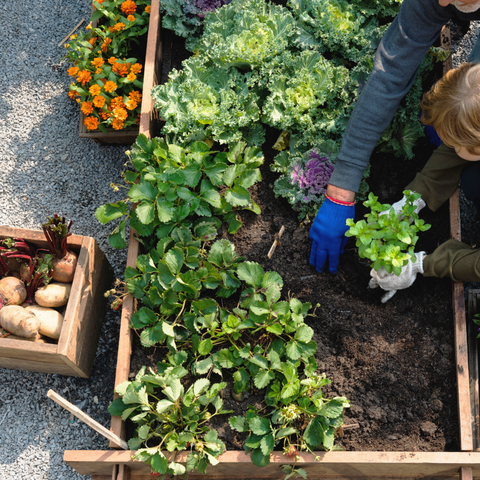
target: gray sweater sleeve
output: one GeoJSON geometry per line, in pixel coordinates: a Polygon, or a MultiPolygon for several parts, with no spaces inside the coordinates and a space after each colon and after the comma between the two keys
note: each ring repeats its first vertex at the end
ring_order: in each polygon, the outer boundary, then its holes
{"type": "Polygon", "coordinates": [[[442,28],[452,16],[453,6],[440,7],[437,0],[404,0],[399,13],[388,29],[378,48],[375,58],[373,70],[363,90],[358,99],[346,129],[334,171],[330,180],[330,184],[353,191],[357,191],[364,171],[367,166],[372,152],[383,132],[391,121],[400,102],[413,84],[418,68],[424,57],[441,32],[442,28]]]}

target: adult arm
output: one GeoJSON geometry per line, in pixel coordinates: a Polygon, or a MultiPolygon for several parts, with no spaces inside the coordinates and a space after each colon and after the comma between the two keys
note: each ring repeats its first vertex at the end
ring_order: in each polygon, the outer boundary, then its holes
{"type": "Polygon", "coordinates": [[[454,149],[441,145],[432,155],[421,172],[417,173],[416,177],[406,188],[406,190],[412,190],[421,194],[423,199],[431,210],[435,211],[448,199],[458,186],[464,167],[470,163],[457,155],[454,149]]]}
{"type": "Polygon", "coordinates": [[[449,277],[455,281],[480,282],[480,249],[475,248],[456,240],[449,240],[441,245],[431,254],[426,256],[423,261],[424,271],[424,276],[429,277],[439,277],[437,278],[449,277]]]}
{"type": "Polygon", "coordinates": [[[401,100],[408,92],[414,81],[419,66],[431,46],[439,35],[443,26],[447,23],[451,16],[453,7],[440,7],[437,0],[404,0],[399,13],[386,32],[377,50],[372,73],[357,101],[348,124],[336,162],[335,169],[330,180],[330,185],[341,189],[344,195],[351,197],[358,189],[360,182],[373,150],[382,134],[392,119],[401,100]]]}

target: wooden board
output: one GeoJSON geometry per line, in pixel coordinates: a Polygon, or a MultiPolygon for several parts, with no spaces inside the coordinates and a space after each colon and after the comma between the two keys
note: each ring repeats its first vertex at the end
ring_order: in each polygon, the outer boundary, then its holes
{"type": "Polygon", "coordinates": [[[480,373],[479,362],[480,358],[478,348],[477,333],[478,335],[477,327],[473,321],[473,318],[476,313],[480,313],[480,289],[470,289],[468,293],[467,324],[468,350],[470,383],[470,394],[472,418],[473,442],[473,447],[474,451],[480,451],[480,390],[479,379],[480,373]]]}
{"type": "Polygon", "coordinates": [[[154,117],[153,100],[151,96],[151,90],[160,77],[162,56],[161,39],[161,25],[158,1],[153,1],[151,7],[144,70],[144,74],[140,120],[140,126],[133,128],[118,131],[112,128],[107,128],[107,134],[100,131],[88,131],[84,124],[85,115],[80,111],[79,133],[79,137],[91,139],[102,144],[119,144],[130,145],[134,143],[139,134],[153,131],[155,118],[154,117]]]}
{"type": "MultiPolygon", "coordinates": [[[[78,254],[78,263],[64,317],[64,321],[58,344],[39,344],[18,340],[0,339],[0,367],[38,372],[77,376],[88,378],[91,372],[107,302],[104,293],[110,287],[112,279],[112,271],[106,258],[92,237],[73,235],[69,237],[69,248],[78,254]]],[[[44,249],[48,246],[43,231],[39,231],[0,226],[0,240],[6,237],[21,238],[44,249]]]]}
{"type": "MultiPolygon", "coordinates": [[[[369,478],[381,476],[421,478],[432,476],[451,478],[458,478],[461,467],[471,468],[474,476],[480,475],[480,455],[473,452],[417,452],[317,452],[320,461],[315,462],[313,454],[301,454],[297,466],[306,469],[309,478],[327,476],[331,478],[355,478],[363,476],[369,478]]],[[[206,476],[198,474],[189,474],[189,478],[282,478],[281,465],[293,464],[296,460],[287,458],[280,452],[271,455],[271,462],[268,466],[260,468],[253,465],[249,456],[243,452],[231,451],[219,457],[220,463],[214,467],[208,466],[206,476]]],[[[131,477],[149,475],[149,467],[142,462],[132,461],[133,451],[77,451],[65,451],[64,461],[82,475],[106,475],[111,473],[114,465],[127,466],[131,471],[131,477]]],[[[184,463],[187,455],[185,451],[176,455],[176,461],[184,463]]],[[[166,454],[172,459],[172,454],[166,454]]]]}

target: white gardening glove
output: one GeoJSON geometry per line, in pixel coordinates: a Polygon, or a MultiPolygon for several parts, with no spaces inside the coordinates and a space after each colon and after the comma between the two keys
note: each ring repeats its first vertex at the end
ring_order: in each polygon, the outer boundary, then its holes
{"type": "MultiPolygon", "coordinates": [[[[405,194],[402,199],[396,202],[391,206],[394,210],[396,215],[400,214],[406,202],[406,199],[405,194]]],[[[421,197],[414,201],[414,205],[416,206],[415,213],[418,214],[422,208],[423,209],[426,205],[426,203],[421,197]]],[[[386,210],[382,212],[381,211],[380,215],[388,214],[389,210],[386,210]]],[[[412,219],[410,217],[409,221],[410,225],[412,223],[412,219]]],[[[403,220],[403,214],[400,218],[400,220],[403,220]]],[[[411,192],[414,193],[416,192],[411,192]]]]}
{"type": "Polygon", "coordinates": [[[417,273],[424,274],[423,263],[423,259],[427,252],[422,251],[414,254],[416,258],[415,262],[409,261],[408,264],[403,267],[399,276],[395,275],[394,273],[388,274],[383,267],[376,271],[373,268],[370,273],[371,279],[368,287],[373,288],[379,287],[388,292],[382,297],[381,302],[385,303],[394,296],[397,291],[403,289],[410,287],[415,281],[417,273]]]}

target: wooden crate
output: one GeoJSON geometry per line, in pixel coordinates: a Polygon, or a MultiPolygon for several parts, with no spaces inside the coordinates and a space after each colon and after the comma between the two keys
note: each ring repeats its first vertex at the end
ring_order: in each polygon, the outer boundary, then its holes
{"type": "MultiPolygon", "coordinates": [[[[422,478],[431,480],[450,479],[471,480],[475,477],[480,479],[480,454],[474,452],[473,430],[471,412],[469,366],[463,283],[455,282],[453,286],[454,327],[460,437],[460,452],[316,452],[320,461],[315,461],[313,455],[301,453],[297,465],[307,471],[309,480],[336,479],[353,479],[357,480],[422,478]]],[[[156,478],[150,474],[147,464],[132,460],[135,451],[106,450],[102,451],[77,451],[64,451],[64,460],[80,474],[92,476],[92,480],[150,480],[156,478]]],[[[280,465],[293,464],[294,460],[286,457],[280,452],[272,453],[270,465],[259,469],[243,451],[228,451],[219,457],[219,464],[214,467],[210,465],[207,469],[208,478],[221,480],[232,479],[259,478],[281,479],[285,476],[280,469],[280,465]]],[[[133,332],[128,325],[137,303],[130,294],[123,303],[120,332],[115,386],[128,379],[132,349],[133,332]]],[[[460,211],[458,189],[450,199],[451,238],[460,239],[460,211]]],[[[141,246],[131,231],[126,265],[135,267],[141,246]]],[[[125,440],[125,425],[120,417],[112,417],[111,430],[125,440]]],[[[449,28],[442,30],[441,45],[448,49],[450,45],[449,28]]],[[[179,452],[175,458],[177,462],[186,462],[186,452],[179,452]]],[[[150,128],[145,121],[140,131],[150,137],[150,128]]],[[[188,474],[190,479],[205,478],[203,474],[188,474]]],[[[452,67],[448,60],[444,66],[446,71],[452,67]]],[[[110,448],[119,448],[111,443],[110,448]]],[[[170,459],[172,454],[165,452],[170,459]]]]}
{"type": "MultiPolygon", "coordinates": [[[[78,254],[78,262],[70,296],[67,304],[61,333],[57,344],[42,344],[19,340],[0,339],[0,367],[21,370],[83,377],[88,378],[91,373],[107,302],[103,293],[111,287],[113,272],[106,258],[92,237],[73,235],[69,237],[69,248],[78,254]]],[[[39,231],[0,226],[0,240],[6,237],[21,238],[39,247],[48,248],[43,231],[39,231]]]]}
{"type": "Polygon", "coordinates": [[[155,7],[159,2],[153,0],[151,10],[147,40],[146,55],[144,67],[144,76],[142,97],[140,123],[140,127],[131,128],[118,131],[112,128],[107,128],[107,134],[100,131],[88,131],[84,125],[85,115],[80,111],[79,137],[91,139],[98,143],[107,144],[129,145],[133,144],[140,133],[143,121],[143,132],[147,131],[153,131],[154,113],[151,91],[154,85],[158,83],[162,66],[161,29],[161,23],[159,9],[155,7]]]}

